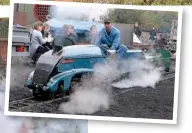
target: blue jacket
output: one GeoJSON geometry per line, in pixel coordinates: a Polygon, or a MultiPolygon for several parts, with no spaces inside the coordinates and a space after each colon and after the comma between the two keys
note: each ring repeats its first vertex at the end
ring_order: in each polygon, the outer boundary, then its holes
{"type": "Polygon", "coordinates": [[[120,44],[120,31],[114,27],[113,26],[110,34],[111,35],[108,35],[105,28],[104,28],[100,31],[99,36],[96,42],[96,45],[101,46],[102,44],[106,44],[109,48],[117,50],[119,48],[120,44]]]}

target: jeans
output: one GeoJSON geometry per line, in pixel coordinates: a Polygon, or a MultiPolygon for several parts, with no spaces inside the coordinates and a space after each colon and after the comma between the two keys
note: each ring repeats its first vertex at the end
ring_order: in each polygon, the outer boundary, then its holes
{"type": "Polygon", "coordinates": [[[123,44],[122,43],[116,51],[118,60],[119,59],[121,59],[126,56],[126,55],[128,48],[123,44]]]}
{"type": "MultiPolygon", "coordinates": [[[[121,59],[126,56],[126,55],[128,48],[123,44],[121,44],[116,51],[117,59],[121,59]]],[[[104,44],[100,46],[105,49],[110,49],[110,47],[108,45],[104,44]]]]}

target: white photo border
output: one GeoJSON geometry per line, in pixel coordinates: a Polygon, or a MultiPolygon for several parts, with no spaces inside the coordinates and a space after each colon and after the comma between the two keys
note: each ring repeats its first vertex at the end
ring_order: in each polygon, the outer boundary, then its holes
{"type": "Polygon", "coordinates": [[[183,12],[182,7],[178,6],[146,6],[126,5],[106,4],[85,3],[68,2],[50,1],[44,1],[16,0],[11,0],[10,3],[10,8],[9,29],[9,34],[7,63],[6,84],[5,105],[5,107],[4,114],[10,116],[17,116],[32,117],[36,117],[57,118],[77,119],[88,120],[99,120],[110,121],[129,122],[150,123],[171,124],[177,124],[178,106],[179,81],[180,61],[181,42],[182,22],[182,14],[183,12]],[[59,114],[41,113],[21,112],[10,112],[9,109],[9,99],[10,81],[11,63],[12,43],[13,18],[14,6],[15,3],[26,4],[36,4],[57,5],[62,5],[60,4],[67,6],[81,6],[90,7],[88,6],[97,7],[102,7],[102,5],[105,9],[106,7],[110,8],[127,9],[143,10],[162,11],[170,11],[177,12],[178,14],[177,44],[176,65],[176,69],[174,91],[174,98],[173,115],[173,119],[171,120],[157,119],[137,118],[112,117],[104,116],[79,115],[65,114],[59,114]]]}
{"type": "Polygon", "coordinates": [[[8,18],[9,16],[9,6],[7,5],[0,5],[0,10],[1,8],[0,14],[0,18],[8,18]]]}

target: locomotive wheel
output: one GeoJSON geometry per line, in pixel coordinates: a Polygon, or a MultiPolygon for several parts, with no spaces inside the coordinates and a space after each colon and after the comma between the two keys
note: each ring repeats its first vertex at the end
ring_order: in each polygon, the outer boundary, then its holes
{"type": "Polygon", "coordinates": [[[46,93],[42,95],[45,95],[43,97],[47,100],[51,100],[55,98],[56,93],[54,92],[47,91],[43,93],[46,93]]]}
{"type": "Polygon", "coordinates": [[[79,86],[80,86],[81,78],[82,77],[74,77],[71,82],[70,87],[67,94],[70,95],[74,93],[76,88],[79,86]]]}
{"type": "Polygon", "coordinates": [[[61,95],[66,96],[67,92],[64,90],[64,86],[63,82],[59,82],[57,92],[59,94],[63,94],[61,95]]]}
{"type": "Polygon", "coordinates": [[[85,80],[86,81],[90,80],[92,78],[92,74],[86,73],[84,74],[80,74],[73,77],[71,81],[70,87],[67,94],[69,95],[74,93],[76,90],[77,89],[82,86],[82,82],[85,80]]]}
{"type": "Polygon", "coordinates": [[[35,99],[42,100],[49,100],[54,99],[55,95],[55,92],[45,91],[44,93],[43,91],[41,92],[33,91],[33,97],[34,95],[35,99]]]}

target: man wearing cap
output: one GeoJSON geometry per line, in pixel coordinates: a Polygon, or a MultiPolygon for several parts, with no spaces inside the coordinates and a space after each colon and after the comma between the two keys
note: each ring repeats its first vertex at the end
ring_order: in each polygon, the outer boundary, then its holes
{"type": "Polygon", "coordinates": [[[120,31],[113,26],[112,25],[109,19],[105,19],[104,24],[105,28],[104,28],[100,31],[99,36],[96,42],[96,45],[105,47],[109,49],[118,50],[120,46],[120,31]]]}
{"type": "Polygon", "coordinates": [[[120,41],[120,31],[113,26],[112,25],[109,19],[106,19],[104,22],[104,24],[105,28],[104,28],[100,31],[99,36],[96,42],[96,45],[99,46],[103,47],[107,49],[116,50],[116,52],[119,58],[123,57],[126,53],[128,49],[125,45],[122,44],[121,46],[120,41]]]}

